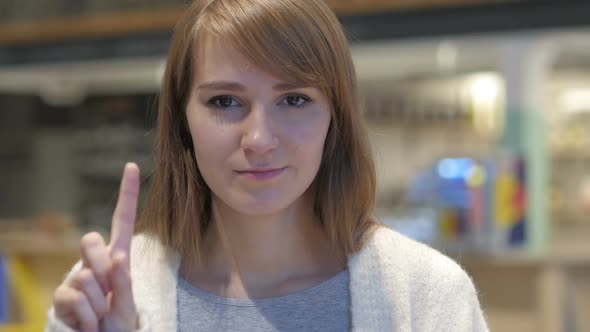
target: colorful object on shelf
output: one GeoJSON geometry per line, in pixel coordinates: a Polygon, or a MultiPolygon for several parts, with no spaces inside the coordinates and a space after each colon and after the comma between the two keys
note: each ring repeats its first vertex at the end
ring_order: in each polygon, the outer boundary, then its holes
{"type": "Polygon", "coordinates": [[[465,245],[483,251],[519,247],[525,244],[526,202],[524,163],[523,159],[517,156],[506,154],[500,154],[493,159],[481,162],[468,158],[444,158],[437,162],[429,171],[422,174],[409,187],[409,199],[420,206],[429,206],[436,209],[438,217],[439,245],[443,247],[448,244],[452,245],[461,242],[465,245]]]}
{"type": "Polygon", "coordinates": [[[495,212],[495,225],[497,230],[506,234],[508,245],[513,246],[519,246],[524,244],[525,240],[526,195],[524,169],[524,161],[520,158],[511,158],[507,157],[501,165],[496,180],[494,200],[495,212]]]}
{"type": "Polygon", "coordinates": [[[518,214],[517,207],[513,205],[514,194],[518,189],[518,181],[515,175],[509,172],[501,172],[496,179],[496,187],[494,201],[496,214],[495,221],[499,227],[507,228],[513,226],[517,221],[517,216],[518,214]]]}
{"type": "Polygon", "coordinates": [[[470,207],[468,211],[469,217],[469,224],[472,230],[478,230],[482,229],[485,216],[484,217],[485,197],[484,186],[487,179],[487,171],[482,165],[474,164],[469,170],[465,181],[468,187],[469,195],[469,202],[468,206],[470,207]]]}

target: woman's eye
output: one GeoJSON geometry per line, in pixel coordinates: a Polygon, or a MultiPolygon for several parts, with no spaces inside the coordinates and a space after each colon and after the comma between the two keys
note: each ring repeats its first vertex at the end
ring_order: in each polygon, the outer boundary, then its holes
{"type": "Polygon", "coordinates": [[[240,104],[233,98],[229,96],[218,96],[211,98],[208,102],[208,104],[210,104],[218,108],[226,108],[240,106],[240,104]]]}
{"type": "Polygon", "coordinates": [[[289,106],[296,107],[302,107],[304,106],[312,100],[308,97],[303,95],[289,95],[284,98],[282,104],[289,106]]]}

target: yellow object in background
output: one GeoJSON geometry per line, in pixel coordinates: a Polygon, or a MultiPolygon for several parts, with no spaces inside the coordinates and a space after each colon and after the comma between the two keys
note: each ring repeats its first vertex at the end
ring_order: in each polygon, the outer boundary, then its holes
{"type": "Polygon", "coordinates": [[[455,238],[458,232],[457,227],[457,217],[455,212],[451,209],[441,209],[440,214],[440,231],[441,235],[444,240],[451,240],[455,238]]]}
{"type": "Polygon", "coordinates": [[[0,332],[35,332],[42,331],[45,324],[45,311],[40,298],[40,292],[36,284],[32,275],[23,262],[17,257],[13,256],[7,258],[7,266],[9,280],[9,284],[16,309],[22,319],[18,322],[14,322],[4,325],[0,325],[0,332]]]}
{"type": "Polygon", "coordinates": [[[495,183],[494,202],[495,222],[503,228],[507,228],[517,224],[519,217],[519,212],[515,204],[514,199],[519,187],[518,179],[511,174],[506,172],[502,172],[498,176],[495,183]]]}
{"type": "Polygon", "coordinates": [[[469,170],[468,175],[466,179],[467,184],[471,187],[474,188],[479,188],[479,187],[483,186],[487,179],[487,176],[486,171],[483,167],[476,165],[469,170]]]}

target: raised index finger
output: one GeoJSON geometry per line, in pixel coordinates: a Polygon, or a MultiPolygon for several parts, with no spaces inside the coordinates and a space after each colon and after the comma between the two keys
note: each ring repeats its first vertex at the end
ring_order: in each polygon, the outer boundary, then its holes
{"type": "Polygon", "coordinates": [[[124,251],[129,258],[130,245],[135,223],[140,183],[140,171],[138,167],[135,163],[126,163],[124,173],[121,182],[118,200],[114,213],[112,221],[110,248],[111,255],[118,251],[124,251]]]}

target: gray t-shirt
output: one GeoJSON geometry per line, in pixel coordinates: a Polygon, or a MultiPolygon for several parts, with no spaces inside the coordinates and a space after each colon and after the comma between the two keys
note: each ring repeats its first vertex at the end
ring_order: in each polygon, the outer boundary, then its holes
{"type": "Polygon", "coordinates": [[[295,293],[284,296],[258,300],[225,298],[196,288],[179,276],[177,290],[177,309],[178,331],[326,331],[350,331],[350,313],[349,270],[345,270],[337,275],[311,288],[295,293]]]}

